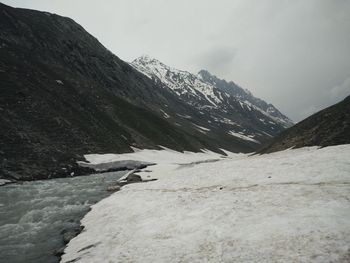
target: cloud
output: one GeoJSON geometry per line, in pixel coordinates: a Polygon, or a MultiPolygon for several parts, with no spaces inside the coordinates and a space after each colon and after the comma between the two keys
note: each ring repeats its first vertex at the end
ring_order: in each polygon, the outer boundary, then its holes
{"type": "Polygon", "coordinates": [[[349,77],[346,79],[339,85],[332,87],[329,92],[331,100],[332,100],[335,102],[337,102],[350,95],[350,77],[349,77]]]}
{"type": "Polygon", "coordinates": [[[200,53],[193,58],[193,63],[200,69],[206,69],[215,74],[219,74],[224,75],[229,74],[231,71],[232,64],[234,60],[236,52],[232,47],[224,46],[214,47],[200,53]]]}

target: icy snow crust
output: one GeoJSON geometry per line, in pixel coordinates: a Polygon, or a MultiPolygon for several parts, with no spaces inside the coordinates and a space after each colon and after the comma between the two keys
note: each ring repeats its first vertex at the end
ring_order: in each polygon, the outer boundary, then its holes
{"type": "Polygon", "coordinates": [[[153,171],[140,173],[145,178],[158,178],[158,181],[148,183],[127,185],[120,191],[96,204],[81,222],[86,229],[70,242],[61,261],[66,262],[74,259],[78,262],[350,262],[350,200],[350,144],[320,149],[315,147],[290,150],[262,156],[249,156],[241,154],[230,154],[225,158],[212,152],[194,153],[180,153],[165,149],[161,151],[144,150],[124,155],[88,155],[88,160],[92,162],[102,162],[131,159],[159,163],[146,169],[153,171]]]}

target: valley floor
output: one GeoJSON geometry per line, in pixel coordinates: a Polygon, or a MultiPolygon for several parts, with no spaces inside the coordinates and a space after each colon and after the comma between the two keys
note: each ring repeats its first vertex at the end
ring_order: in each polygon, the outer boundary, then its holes
{"type": "Polygon", "coordinates": [[[239,154],[230,154],[225,158],[212,152],[182,154],[166,149],[159,151],[145,150],[123,155],[91,155],[86,157],[93,163],[120,160],[133,160],[157,162],[140,174],[146,179],[153,178],[159,179],[153,182],[127,185],[120,191],[96,204],[81,222],[86,229],[70,242],[63,255],[62,262],[73,260],[77,262],[350,262],[350,144],[320,149],[314,147],[291,150],[260,156],[250,156],[239,154]]]}

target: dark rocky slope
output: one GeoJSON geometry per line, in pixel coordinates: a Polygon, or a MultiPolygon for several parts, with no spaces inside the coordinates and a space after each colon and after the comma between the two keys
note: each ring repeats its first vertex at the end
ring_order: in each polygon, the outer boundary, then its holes
{"type": "Polygon", "coordinates": [[[286,149],[293,147],[298,148],[306,146],[322,146],[322,147],[335,145],[346,144],[350,144],[350,95],[342,101],[315,114],[311,116],[292,127],[284,131],[273,139],[272,142],[260,150],[259,153],[269,153],[286,149]]]}
{"type": "Polygon", "coordinates": [[[77,166],[76,162],[86,153],[131,152],[130,144],[137,147],[157,148],[161,145],[174,149],[198,151],[204,148],[220,152],[220,148],[236,151],[246,152],[253,151],[258,146],[232,137],[226,134],[201,132],[188,120],[178,117],[176,113],[183,114],[189,112],[199,120],[206,122],[197,111],[124,62],[110,52],[73,20],[49,13],[9,7],[0,3],[0,166],[0,177],[21,179],[25,180],[83,174],[90,171],[77,166]],[[165,109],[173,117],[167,120],[162,113],[165,109]]]}

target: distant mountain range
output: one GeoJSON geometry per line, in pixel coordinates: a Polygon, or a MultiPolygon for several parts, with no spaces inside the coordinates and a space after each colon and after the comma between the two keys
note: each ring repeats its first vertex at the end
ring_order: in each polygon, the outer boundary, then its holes
{"type": "Polygon", "coordinates": [[[49,178],[89,173],[75,163],[86,153],[129,152],[133,147],[158,149],[163,146],[176,150],[198,151],[205,149],[223,153],[221,149],[237,152],[252,152],[293,123],[271,105],[253,96],[233,83],[220,80],[204,70],[196,75],[183,71],[172,69],[154,59],[142,57],[129,64],[119,59],[80,26],[71,19],[44,12],[10,7],[0,3],[0,134],[0,178],[30,179],[49,178]]]}
{"type": "MultiPolygon", "coordinates": [[[[148,56],[143,56],[134,60],[131,65],[168,91],[172,93],[179,98],[185,103],[194,109],[183,115],[177,113],[176,109],[172,109],[177,115],[193,122],[201,125],[199,129],[205,132],[221,133],[225,133],[245,141],[258,145],[268,140],[283,130],[293,125],[292,121],[277,110],[273,105],[253,96],[249,91],[243,89],[232,82],[227,82],[209,73],[208,71],[202,70],[196,75],[185,71],[172,68],[155,59],[148,56]],[[202,115],[197,119],[198,112],[202,115]]],[[[165,116],[168,118],[174,117],[164,111],[165,116]]]]}

